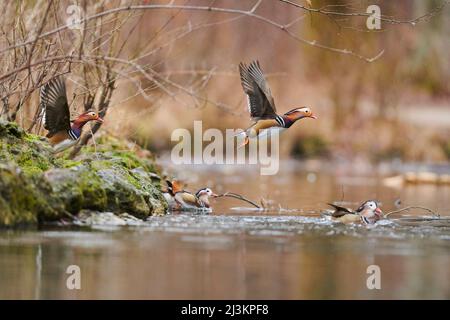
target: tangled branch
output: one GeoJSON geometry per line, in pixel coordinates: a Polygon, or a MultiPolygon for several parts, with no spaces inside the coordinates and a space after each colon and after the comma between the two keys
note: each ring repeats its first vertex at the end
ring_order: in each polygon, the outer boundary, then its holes
{"type": "Polygon", "coordinates": [[[392,211],[389,212],[384,214],[385,219],[386,218],[392,214],[394,214],[399,213],[404,211],[408,211],[412,209],[420,209],[428,212],[431,213],[432,216],[436,217],[440,217],[440,215],[432,210],[428,208],[420,206],[409,206],[404,208],[392,211]]]}

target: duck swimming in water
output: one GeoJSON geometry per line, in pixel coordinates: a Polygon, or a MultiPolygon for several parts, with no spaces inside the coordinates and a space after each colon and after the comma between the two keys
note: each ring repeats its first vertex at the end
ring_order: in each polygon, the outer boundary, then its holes
{"type": "Polygon", "coordinates": [[[183,190],[176,192],[174,196],[175,201],[179,204],[182,210],[185,209],[191,210],[194,209],[210,209],[210,205],[209,200],[210,197],[218,197],[210,188],[205,187],[197,191],[195,195],[187,191],[183,190]]]}
{"type": "Polygon", "coordinates": [[[328,204],[334,208],[333,212],[324,213],[324,215],[331,217],[333,220],[338,221],[344,223],[362,223],[368,225],[374,224],[382,218],[383,213],[379,207],[379,203],[375,200],[369,200],[361,204],[359,208],[355,210],[329,203],[328,204]]]}

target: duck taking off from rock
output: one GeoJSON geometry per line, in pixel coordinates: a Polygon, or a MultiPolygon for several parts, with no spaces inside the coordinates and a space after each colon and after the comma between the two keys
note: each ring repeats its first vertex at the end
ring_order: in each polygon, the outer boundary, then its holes
{"type": "Polygon", "coordinates": [[[44,122],[44,127],[48,132],[47,137],[50,143],[53,147],[55,153],[65,150],[75,145],[78,141],[81,135],[83,126],[90,121],[104,122],[95,111],[88,111],[81,114],[71,124],[69,107],[66,92],[65,82],[63,76],[58,76],[50,81],[41,88],[40,93],[40,105],[42,109],[44,122]]]}
{"type": "Polygon", "coordinates": [[[362,203],[358,209],[354,210],[329,203],[327,204],[334,208],[334,211],[325,213],[326,216],[330,216],[334,220],[344,223],[356,223],[360,222],[367,225],[374,224],[382,218],[383,213],[379,207],[379,203],[374,200],[369,200],[362,203]]]}
{"type": "Polygon", "coordinates": [[[270,135],[271,131],[276,131],[281,132],[291,127],[297,121],[304,118],[308,118],[317,119],[309,107],[294,108],[282,115],[277,115],[274,99],[272,96],[271,91],[261,69],[258,61],[252,61],[249,66],[241,62],[239,65],[241,84],[246,95],[247,95],[248,107],[251,118],[255,121],[250,127],[240,134],[244,137],[244,142],[242,146],[248,144],[250,138],[259,138],[270,135]]]}
{"type": "Polygon", "coordinates": [[[210,209],[210,205],[209,200],[210,197],[218,197],[210,188],[203,188],[199,190],[195,195],[189,192],[184,190],[176,192],[174,196],[175,201],[179,204],[182,210],[185,209],[191,210],[194,209],[210,209]]]}

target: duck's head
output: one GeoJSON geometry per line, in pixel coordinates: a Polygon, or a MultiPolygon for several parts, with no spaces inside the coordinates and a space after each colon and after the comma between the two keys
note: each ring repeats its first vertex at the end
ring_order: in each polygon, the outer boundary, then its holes
{"type": "Polygon", "coordinates": [[[90,110],[88,111],[83,113],[79,115],[75,121],[75,122],[82,123],[86,123],[90,121],[95,121],[99,123],[103,123],[103,119],[99,116],[97,112],[90,110]]]}
{"type": "Polygon", "coordinates": [[[359,214],[367,216],[374,216],[381,217],[383,214],[382,210],[380,209],[379,204],[376,200],[370,200],[366,201],[356,210],[359,214]]]}
{"type": "Polygon", "coordinates": [[[195,195],[198,200],[198,203],[203,207],[210,208],[209,199],[209,197],[218,197],[218,195],[214,193],[213,192],[210,188],[203,188],[198,191],[197,191],[196,195],[195,195]]]}
{"type": "Polygon", "coordinates": [[[300,108],[296,108],[291,110],[284,114],[284,115],[293,121],[296,121],[303,118],[309,118],[316,119],[318,118],[314,115],[309,107],[302,107],[300,108]]]}
{"type": "Polygon", "coordinates": [[[218,197],[218,195],[213,192],[210,188],[203,188],[196,192],[196,194],[197,198],[206,197],[218,197]]]}

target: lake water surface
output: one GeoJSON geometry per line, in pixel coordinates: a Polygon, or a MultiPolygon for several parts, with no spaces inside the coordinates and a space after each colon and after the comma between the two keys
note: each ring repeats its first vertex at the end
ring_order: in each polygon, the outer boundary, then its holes
{"type": "MultiPolygon", "coordinates": [[[[0,299],[293,299],[411,299],[450,299],[450,187],[433,185],[384,186],[381,178],[372,172],[366,173],[350,168],[328,170],[311,164],[306,166],[289,164],[275,176],[261,176],[250,168],[232,169],[196,167],[174,167],[169,170],[188,182],[188,190],[208,186],[217,193],[236,192],[256,201],[263,197],[272,209],[265,212],[249,210],[246,203],[226,198],[213,200],[214,212],[208,216],[189,213],[150,218],[136,226],[97,226],[93,228],[61,227],[46,227],[35,230],[0,230],[0,299]],[[374,198],[380,200],[384,211],[395,210],[394,202],[400,197],[403,206],[416,205],[428,207],[442,215],[442,221],[424,222],[416,225],[396,220],[386,221],[373,227],[334,224],[320,216],[320,211],[327,208],[326,202],[341,201],[347,206],[356,207],[362,201],[374,198]],[[66,286],[66,270],[69,265],[78,265],[81,271],[81,290],[69,290],[66,286]],[[371,265],[378,265],[381,271],[381,290],[368,290],[366,283],[368,276],[367,267],[371,265]]],[[[427,212],[414,211],[405,214],[417,216],[427,212]]]]}

